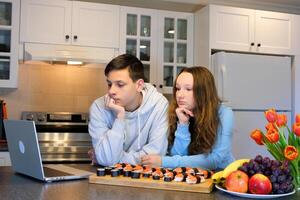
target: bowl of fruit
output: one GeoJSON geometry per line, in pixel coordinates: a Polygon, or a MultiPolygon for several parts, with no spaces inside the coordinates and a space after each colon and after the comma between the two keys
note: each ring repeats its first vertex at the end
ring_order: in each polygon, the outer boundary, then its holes
{"type": "Polygon", "coordinates": [[[268,157],[262,157],[261,155],[257,155],[254,159],[243,159],[237,160],[230,164],[222,171],[215,173],[212,178],[215,184],[216,188],[224,192],[237,196],[251,198],[272,198],[286,196],[291,195],[295,193],[295,189],[293,183],[293,177],[291,174],[289,167],[288,162],[281,162],[277,160],[273,160],[268,157]]]}

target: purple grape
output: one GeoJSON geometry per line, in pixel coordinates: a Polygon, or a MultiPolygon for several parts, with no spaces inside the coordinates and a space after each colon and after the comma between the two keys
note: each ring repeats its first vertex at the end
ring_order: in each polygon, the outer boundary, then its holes
{"type": "Polygon", "coordinates": [[[254,160],[258,163],[261,164],[263,159],[264,158],[260,155],[257,155],[254,160]]]}
{"type": "Polygon", "coordinates": [[[272,186],[273,191],[275,191],[279,189],[280,185],[277,183],[273,183],[272,186]]]}
{"type": "Polygon", "coordinates": [[[277,177],[275,175],[271,175],[269,178],[272,183],[276,183],[277,181],[277,177]]]}
{"type": "Polygon", "coordinates": [[[273,173],[269,170],[266,170],[264,173],[264,175],[269,176],[273,173]]]}
{"type": "Polygon", "coordinates": [[[286,180],[286,175],[285,174],[281,174],[283,175],[280,175],[277,177],[277,181],[280,183],[284,183],[286,180]]]}
{"type": "Polygon", "coordinates": [[[238,170],[240,170],[246,173],[248,172],[247,167],[243,166],[239,167],[238,170]]]}
{"type": "Polygon", "coordinates": [[[287,175],[287,181],[292,182],[293,180],[293,176],[291,175],[287,175]]]}
{"type": "Polygon", "coordinates": [[[281,170],[278,168],[276,168],[276,169],[272,171],[272,174],[276,176],[278,176],[282,174],[281,170]]]}

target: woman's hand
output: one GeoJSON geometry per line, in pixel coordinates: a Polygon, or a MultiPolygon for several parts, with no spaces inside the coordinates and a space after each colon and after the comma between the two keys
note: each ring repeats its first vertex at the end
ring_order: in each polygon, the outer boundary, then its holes
{"type": "Polygon", "coordinates": [[[192,117],[195,115],[192,113],[193,112],[187,109],[182,107],[177,107],[175,111],[178,118],[180,124],[187,124],[189,121],[190,117],[192,117]]]}
{"type": "Polygon", "coordinates": [[[160,155],[146,155],[142,157],[141,160],[141,164],[144,165],[148,165],[152,167],[161,167],[162,163],[162,160],[160,155]]]}

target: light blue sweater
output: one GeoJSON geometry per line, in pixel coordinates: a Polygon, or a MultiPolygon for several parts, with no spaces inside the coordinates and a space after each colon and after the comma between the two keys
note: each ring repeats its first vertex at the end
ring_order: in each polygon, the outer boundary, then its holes
{"type": "Polygon", "coordinates": [[[113,165],[119,162],[129,163],[134,165],[139,163],[142,156],[149,154],[154,154],[165,155],[167,150],[167,143],[168,123],[167,116],[168,102],[166,98],[154,88],[151,84],[145,83],[145,86],[142,92],[143,96],[143,100],[141,106],[136,110],[132,112],[126,112],[124,120],[117,119],[114,112],[105,106],[104,97],[101,97],[94,101],[90,109],[89,133],[92,138],[93,147],[95,151],[97,161],[100,165],[109,166],[113,165]]]}
{"type": "Polygon", "coordinates": [[[216,140],[210,153],[206,154],[188,155],[188,148],[191,141],[191,134],[187,125],[178,124],[173,145],[170,152],[171,156],[166,156],[162,157],[162,166],[165,167],[175,168],[178,167],[201,167],[207,169],[211,169],[224,168],[234,160],[231,149],[232,147],[231,140],[232,142],[233,120],[233,113],[231,109],[222,105],[221,105],[219,109],[220,124],[218,128],[217,133],[216,140]]]}

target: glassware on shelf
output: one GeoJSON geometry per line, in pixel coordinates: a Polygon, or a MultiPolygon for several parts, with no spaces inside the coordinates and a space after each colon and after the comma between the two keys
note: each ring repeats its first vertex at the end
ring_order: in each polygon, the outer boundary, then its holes
{"type": "Polygon", "coordinates": [[[150,61],[150,41],[148,40],[141,40],[140,43],[140,60],[145,61],[150,61]]]}
{"type": "Polygon", "coordinates": [[[136,36],[137,34],[137,15],[133,14],[128,14],[127,17],[127,26],[126,33],[127,35],[136,36]]]}
{"type": "Polygon", "coordinates": [[[127,39],[126,42],[126,54],[130,54],[136,56],[137,56],[136,53],[137,45],[137,41],[134,39],[127,39]]]}
{"type": "Polygon", "coordinates": [[[6,57],[0,56],[0,80],[9,80],[10,78],[10,62],[9,57],[6,57]]]}
{"type": "Polygon", "coordinates": [[[9,30],[0,30],[0,52],[10,52],[11,36],[11,31],[9,30]]]}
{"type": "Polygon", "coordinates": [[[148,64],[143,64],[144,68],[145,82],[149,82],[150,80],[150,65],[148,64]]]}
{"type": "Polygon", "coordinates": [[[166,62],[173,63],[174,61],[174,43],[172,42],[164,42],[164,62],[166,62]]]}
{"type": "Polygon", "coordinates": [[[178,43],[177,46],[177,63],[185,64],[186,63],[187,51],[187,45],[184,43],[178,43]]]}
{"type": "Polygon", "coordinates": [[[165,18],[164,34],[164,38],[169,39],[173,39],[175,34],[174,23],[174,19],[172,18],[165,18]]]}
{"type": "Polygon", "coordinates": [[[7,26],[11,26],[11,22],[12,8],[12,3],[6,2],[0,2],[0,25],[7,26]]]}
{"type": "Polygon", "coordinates": [[[141,36],[146,37],[150,37],[151,35],[150,36],[151,30],[151,18],[150,16],[146,16],[142,15],[141,18],[140,34],[141,36]]]}
{"type": "Polygon", "coordinates": [[[173,66],[164,66],[163,73],[164,86],[167,86],[172,87],[173,85],[173,66]]]}
{"type": "Polygon", "coordinates": [[[187,20],[185,19],[178,19],[177,22],[177,39],[182,40],[187,40],[187,20]]]}

